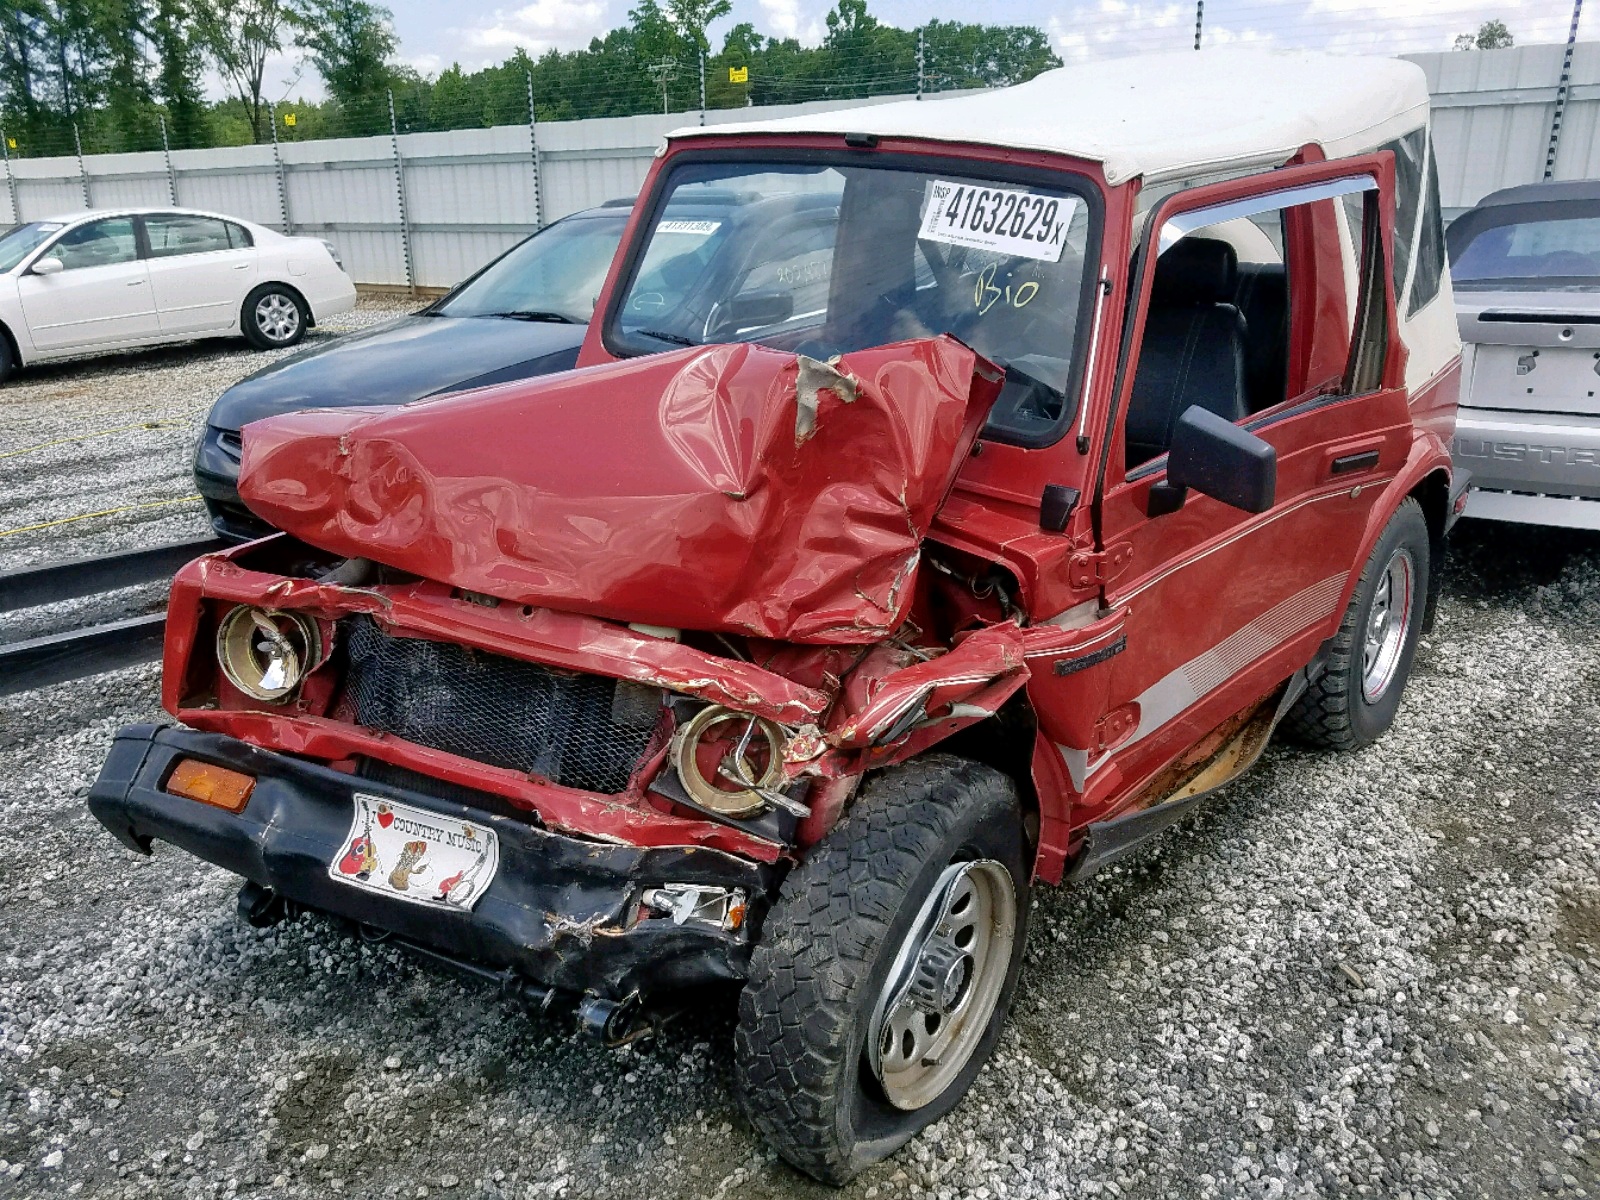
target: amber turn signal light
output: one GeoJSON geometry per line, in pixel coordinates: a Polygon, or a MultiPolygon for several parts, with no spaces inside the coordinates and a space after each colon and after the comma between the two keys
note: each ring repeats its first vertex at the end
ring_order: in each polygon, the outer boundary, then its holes
{"type": "Polygon", "coordinates": [[[244,808],[256,782],[254,777],[193,759],[182,759],[168,778],[166,789],[169,793],[221,808],[232,813],[238,813],[244,808]]]}

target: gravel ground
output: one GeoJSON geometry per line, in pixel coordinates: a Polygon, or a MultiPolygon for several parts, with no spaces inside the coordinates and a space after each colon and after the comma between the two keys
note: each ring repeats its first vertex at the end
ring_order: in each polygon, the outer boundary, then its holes
{"type": "MultiPolygon", "coordinates": [[[[1466,523],[1455,534],[1443,607],[1392,733],[1360,755],[1327,756],[1278,745],[1252,774],[1134,861],[1073,890],[1039,892],[1024,986],[999,1054],[955,1113],[839,1194],[851,1197],[1503,1197],[1600,1195],[1600,537],[1466,523]]],[[[81,801],[118,724],[157,717],[155,668],[141,668],[0,700],[0,1188],[19,1195],[235,1196],[794,1197],[835,1195],[793,1174],[755,1141],[729,1096],[730,997],[709,996],[653,1043],[613,1052],[576,1038],[564,1020],[529,1017],[491,993],[312,916],[260,933],[234,919],[232,878],[162,846],[149,861],[126,852],[89,818],[81,801]]],[[[83,444],[55,461],[48,498],[13,476],[31,457],[0,458],[0,528],[92,508],[102,489],[118,502],[181,489],[188,434],[169,431],[130,456],[83,444]]],[[[49,393],[119,397],[134,415],[191,412],[260,358],[206,348],[65,369],[0,392],[0,405],[48,409],[49,393]]],[[[0,539],[0,563],[189,531],[169,514],[107,532],[86,521],[18,545],[0,539]]],[[[109,416],[85,400],[76,418],[51,429],[109,416]]],[[[7,419],[4,449],[30,439],[7,419]]]]}
{"type": "MultiPolygon", "coordinates": [[[[0,570],[208,535],[209,529],[190,474],[192,451],[205,415],[218,395],[233,383],[294,351],[257,352],[239,338],[195,343],[46,364],[21,371],[0,389],[0,570]]],[[[0,616],[0,640],[14,640],[89,620],[106,620],[150,610],[162,601],[161,588],[134,589],[50,614],[27,613],[0,616]]],[[[418,306],[404,297],[365,297],[352,312],[332,317],[307,334],[307,345],[386,320],[418,306]]]]}

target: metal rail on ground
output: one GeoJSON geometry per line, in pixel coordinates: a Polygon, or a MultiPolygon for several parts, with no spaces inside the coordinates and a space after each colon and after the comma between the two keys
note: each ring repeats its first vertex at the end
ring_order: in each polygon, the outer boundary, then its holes
{"type": "Polygon", "coordinates": [[[0,644],[0,696],[8,695],[155,660],[162,655],[165,613],[156,613],[20,642],[0,644]]]}
{"type": "Polygon", "coordinates": [[[228,543],[216,538],[202,538],[141,549],[88,557],[58,563],[0,572],[0,612],[64,601],[170,577],[184,564],[202,555],[225,548],[228,543]]]}
{"type": "MultiPolygon", "coordinates": [[[[0,696],[11,694],[158,659],[162,651],[165,616],[160,612],[0,645],[0,696]]],[[[70,600],[171,577],[187,561],[225,547],[227,542],[206,538],[0,573],[0,612],[70,600]]]]}

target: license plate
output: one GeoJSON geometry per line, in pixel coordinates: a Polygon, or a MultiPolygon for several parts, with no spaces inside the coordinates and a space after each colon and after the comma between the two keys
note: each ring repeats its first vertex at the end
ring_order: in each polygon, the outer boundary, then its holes
{"type": "Polygon", "coordinates": [[[339,882],[416,904],[468,911],[488,888],[498,868],[498,845],[495,831],[484,826],[405,805],[383,797],[357,793],[354,797],[354,815],[350,833],[329,867],[330,877],[339,882]]]}

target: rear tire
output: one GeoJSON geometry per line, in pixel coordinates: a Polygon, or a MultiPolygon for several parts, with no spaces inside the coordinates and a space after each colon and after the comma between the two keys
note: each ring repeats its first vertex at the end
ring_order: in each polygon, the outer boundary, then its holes
{"type": "Polygon", "coordinates": [[[309,322],[309,316],[304,302],[298,294],[285,285],[272,283],[259,286],[251,291],[244,301],[241,312],[241,328],[246,339],[256,348],[262,350],[282,349],[296,345],[303,339],[309,322]]]}
{"type": "Polygon", "coordinates": [[[1390,728],[1410,673],[1421,628],[1431,572],[1429,529],[1418,501],[1407,498],[1385,528],[1367,562],[1332,645],[1325,673],[1307,689],[1285,720],[1285,728],[1300,741],[1326,749],[1355,750],[1370,744],[1390,728]]]}
{"type": "Polygon", "coordinates": [[[4,331],[0,329],[0,385],[4,384],[9,378],[15,369],[16,361],[15,356],[10,344],[9,338],[4,331]]]}
{"type": "Polygon", "coordinates": [[[1019,803],[1012,781],[991,768],[947,755],[930,755],[874,777],[850,813],[785,881],[754,951],[735,1036],[735,1081],[740,1100],[751,1123],[788,1162],[823,1182],[839,1184],[888,1155],[959,1102],[993,1050],[1016,987],[1025,942],[1029,871],[1019,803]]]}

